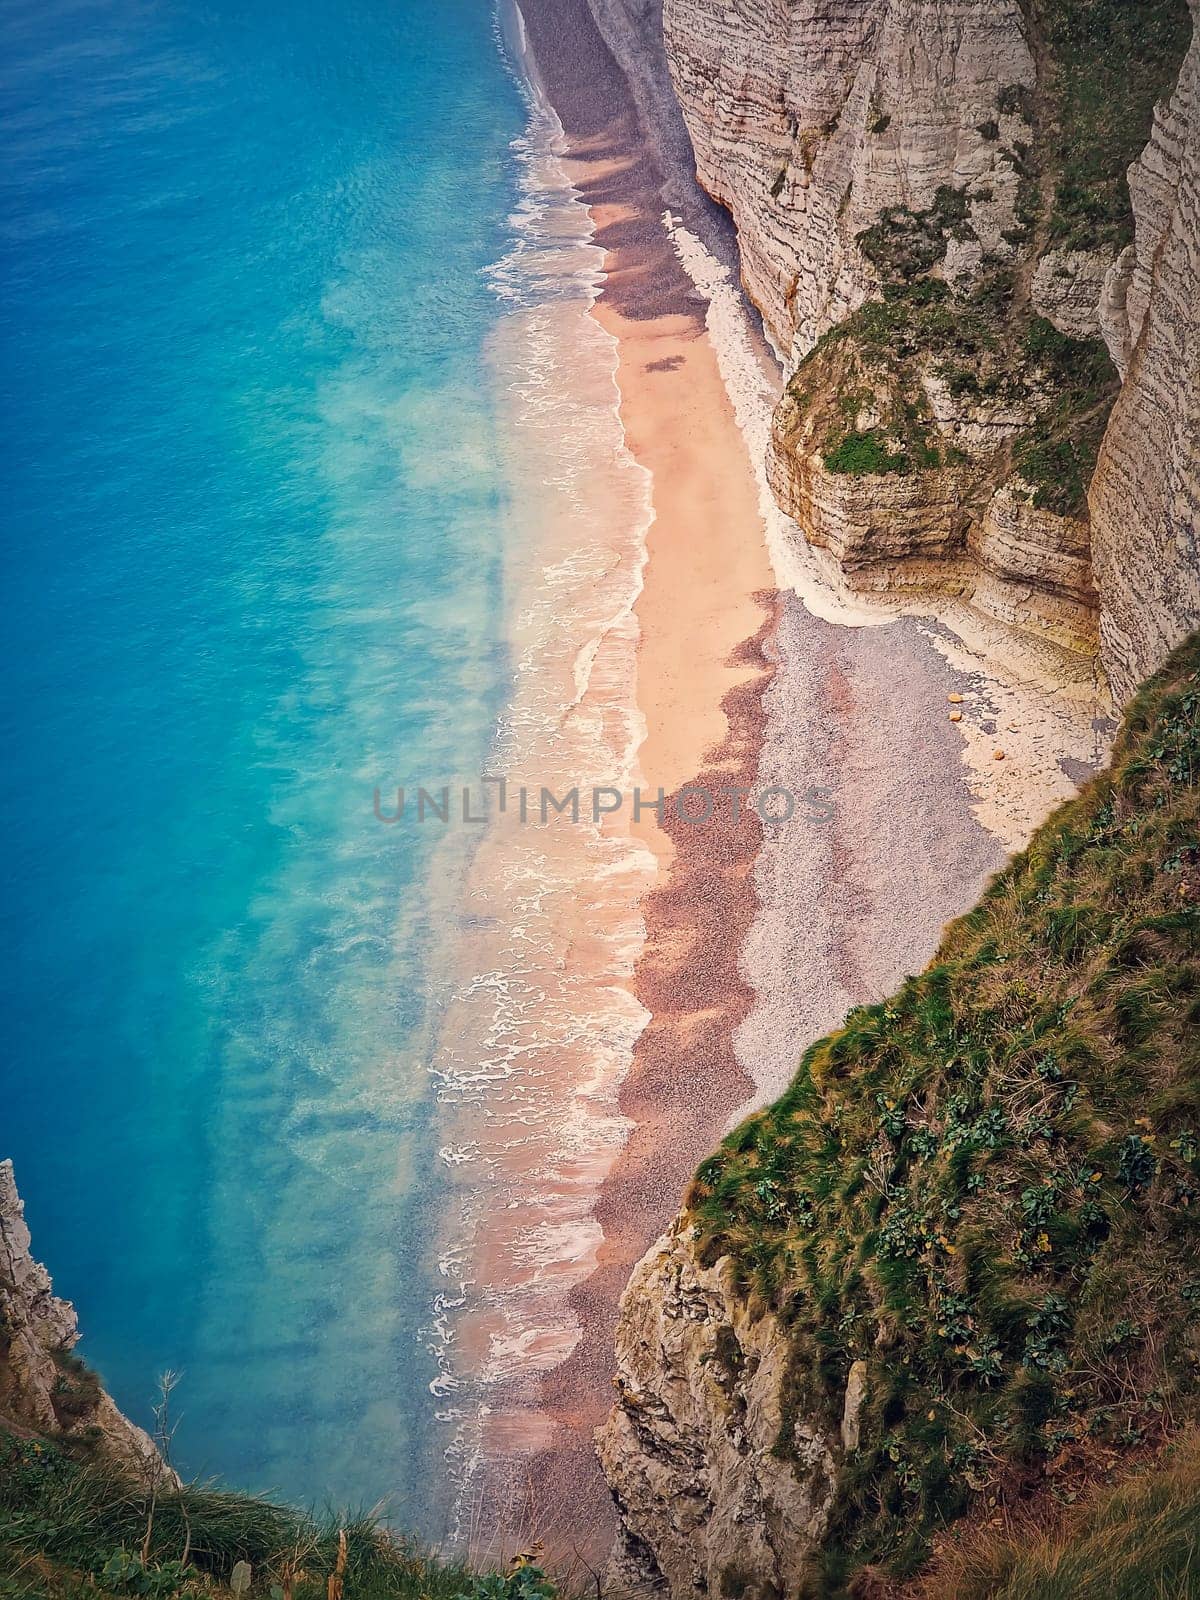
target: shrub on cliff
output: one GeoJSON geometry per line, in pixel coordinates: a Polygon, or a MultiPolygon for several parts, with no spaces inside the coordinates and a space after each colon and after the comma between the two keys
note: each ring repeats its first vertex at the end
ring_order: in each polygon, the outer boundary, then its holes
{"type": "Polygon", "coordinates": [[[794,1417],[819,1418],[836,1437],[851,1363],[863,1362],[867,1381],[860,1448],[843,1459],[826,1549],[825,1594],[865,1562],[911,1572],[925,1559],[932,1533],[974,1505],[996,1503],[1036,1488],[1066,1494],[1131,1451],[1151,1449],[1197,1413],[1200,1383],[1200,793],[1200,635],[1178,651],[1130,706],[1108,770],[1054,815],[989,887],[977,909],[950,926],[932,965],[886,1002],[853,1011],[840,1031],[810,1048],[785,1098],[743,1124],[699,1171],[688,1204],[707,1261],[728,1253],[744,1293],[773,1307],[789,1332],[790,1368],[778,1454],[789,1454],[794,1417]]]}

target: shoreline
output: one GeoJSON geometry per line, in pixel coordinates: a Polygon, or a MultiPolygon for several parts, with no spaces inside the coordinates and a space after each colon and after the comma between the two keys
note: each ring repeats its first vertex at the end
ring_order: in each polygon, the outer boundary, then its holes
{"type": "MultiPolygon", "coordinates": [[[[601,295],[592,313],[617,339],[622,419],[630,452],[651,471],[652,522],[647,534],[647,561],[638,602],[637,703],[646,728],[638,763],[651,793],[661,787],[667,799],[663,821],[634,828],[656,854],[658,871],[644,903],[645,940],[633,974],[633,995],[648,1014],[617,1100],[630,1134],[600,1185],[593,1213],[603,1233],[593,1269],[569,1295],[582,1332],[574,1352],[540,1379],[537,1407],[556,1430],[544,1452],[529,1465],[532,1491],[541,1507],[540,1535],[554,1545],[557,1531],[551,1503],[564,1507],[562,1533],[599,1560],[614,1532],[610,1499],[594,1457],[592,1437],[611,1405],[611,1371],[619,1298],[636,1263],[673,1216],[687,1181],[755,1087],[738,1063],[733,1042],[754,1001],[741,970],[742,947],[758,908],[752,874],[764,831],[753,813],[737,818],[723,787],[754,785],[765,734],[763,700],[774,673],[770,655],[777,606],[750,463],[704,328],[672,311],[660,316],[627,317],[601,295]],[[714,815],[700,827],[681,820],[675,803],[681,789],[694,782],[714,795],[714,815]]],[[[623,271],[620,247],[605,258],[610,279],[623,271]]],[[[602,238],[611,201],[592,208],[602,238]]],[[[587,198],[587,174],[573,170],[575,181],[587,198]]]]}
{"type": "MultiPolygon", "coordinates": [[[[614,345],[622,447],[648,476],[651,509],[631,650],[641,737],[633,780],[671,796],[687,783],[819,789],[830,798],[828,826],[776,827],[717,813],[706,826],[622,822],[623,841],[653,853],[654,870],[636,902],[645,932],[624,990],[641,1017],[628,1068],[609,1077],[603,1109],[617,1131],[574,1194],[580,1254],[556,1256],[549,1267],[574,1322],[549,1345],[518,1356],[487,1390],[471,1523],[499,1529],[502,1548],[540,1541],[558,1564],[603,1565],[617,1524],[591,1439],[609,1409],[618,1300],[637,1261],[675,1214],[692,1173],[733,1122],[784,1089],[804,1044],[831,1030],[852,1007],[880,999],[929,960],[945,923],[972,903],[1013,844],[1104,755],[1085,686],[1064,687],[1017,638],[955,604],[851,595],[827,573],[769,497],[761,456],[773,380],[728,263],[661,199],[682,177],[664,170],[624,74],[599,33],[588,0],[521,0],[520,50],[561,131],[560,161],[603,252],[603,277],[588,314],[614,345]],[[990,758],[999,725],[1014,759],[999,768],[990,758]],[[948,694],[963,695],[963,721],[947,721],[948,694]]],[[[499,1229],[479,1275],[486,1293],[519,1275],[499,1229]]],[[[580,1057],[579,1103],[588,1104],[588,1066],[580,1057]]],[[[481,1360],[479,1339],[460,1348],[481,1360]]],[[[571,1060],[555,1068],[569,1087],[571,1060]]]]}
{"type": "MultiPolygon", "coordinates": [[[[705,307],[662,225],[661,173],[647,147],[622,74],[597,33],[585,0],[540,7],[525,0],[516,45],[562,128],[561,166],[591,218],[594,245],[603,250],[603,278],[589,314],[615,347],[619,419],[627,451],[647,476],[651,512],[639,591],[633,604],[636,714],[642,726],[635,771],[649,800],[661,786],[669,806],[660,821],[647,809],[627,834],[652,854],[656,869],[640,904],[646,934],[626,987],[645,1020],[615,1099],[624,1137],[591,1191],[590,1215],[596,1230],[567,1294],[579,1335],[569,1352],[561,1341],[548,1360],[532,1360],[489,1389],[471,1524],[500,1526],[510,1542],[536,1536],[557,1553],[603,1562],[615,1531],[614,1511],[593,1450],[592,1434],[609,1409],[616,1305],[632,1268],[673,1213],[691,1173],[754,1087],[737,1065],[733,1037],[754,999],[740,972],[741,946],[757,912],[753,874],[763,829],[752,812],[735,823],[727,796],[704,827],[682,822],[670,809],[671,798],[689,782],[750,787],[765,733],[761,702],[771,679],[775,597],[754,471],[705,322],[705,307]]],[[[482,1359],[488,1330],[476,1327],[461,1346],[472,1367],[482,1359]]],[[[513,1269],[493,1241],[483,1260],[504,1279],[513,1269]]]]}

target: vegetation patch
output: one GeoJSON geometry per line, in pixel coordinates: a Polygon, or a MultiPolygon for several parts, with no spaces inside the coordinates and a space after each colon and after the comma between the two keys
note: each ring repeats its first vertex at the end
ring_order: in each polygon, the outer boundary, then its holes
{"type": "Polygon", "coordinates": [[[891,207],[883,212],[878,222],[858,236],[857,242],[864,256],[876,266],[885,278],[907,280],[927,272],[945,257],[948,242],[951,237],[973,237],[968,220],[968,208],[965,190],[942,186],[936,192],[933,207],[918,213],[906,207],[891,207]]]}
{"type": "Polygon", "coordinates": [[[1200,1435],[1188,1434],[1160,1468],[1141,1469],[1052,1519],[1028,1517],[974,1534],[957,1547],[948,1548],[919,1592],[922,1600],[1162,1600],[1166,1595],[1186,1600],[1200,1593],[1200,1573],[1195,1555],[1200,1544],[1200,1435]]]}
{"type": "Polygon", "coordinates": [[[1033,487],[1033,505],[1064,515],[1081,515],[1116,389],[1115,373],[1106,348],[1101,339],[1078,340],[1059,333],[1048,321],[1037,316],[1031,323],[1025,339],[1025,361],[1034,386],[1049,387],[1051,400],[1042,406],[1032,427],[1017,439],[1013,457],[1022,478],[1033,487]]]}
{"type": "Polygon", "coordinates": [[[975,365],[998,347],[987,318],[953,308],[948,286],[933,278],[889,285],[882,300],[866,303],[844,322],[828,332],[794,374],[788,389],[788,401],[796,417],[808,414],[818,426],[823,463],[828,471],[851,476],[905,474],[941,467],[965,459],[943,437],[932,415],[921,378],[931,352],[944,352],[947,360],[975,365]],[[864,409],[879,419],[874,425],[858,427],[864,409]]]}
{"type": "Polygon", "coordinates": [[[827,471],[852,475],[910,473],[964,461],[934,423],[924,391],[925,374],[936,374],[956,399],[1027,407],[1035,413],[1029,426],[1013,441],[1012,462],[1031,488],[1034,505],[1064,515],[1084,515],[1087,490],[1119,379],[1101,339],[1079,340],[1059,333],[1042,317],[1014,314],[1014,273],[1007,267],[992,267],[966,295],[957,296],[939,279],[923,278],[887,285],[881,300],[869,302],[824,336],[790,381],[789,396],[796,414],[810,410],[819,396],[830,418],[823,433],[822,456],[827,471]],[[876,428],[851,427],[862,396],[873,398],[883,419],[876,428]]]}
{"type": "Polygon", "coordinates": [[[1003,116],[1018,116],[1032,127],[1036,121],[1036,110],[1034,94],[1030,87],[1024,84],[1010,84],[1001,87],[997,95],[997,110],[1003,116]]]}
{"type": "Polygon", "coordinates": [[[264,1600],[553,1600],[555,1590],[531,1558],[521,1557],[505,1571],[479,1572],[429,1556],[410,1542],[391,1536],[371,1515],[315,1516],[272,1501],[201,1484],[158,1489],[74,1446],[0,1433],[0,1600],[116,1600],[129,1595],[171,1600],[175,1597],[260,1597],[264,1600]]]}
{"type": "Polygon", "coordinates": [[[825,467],[831,472],[857,476],[869,474],[907,473],[913,470],[913,458],[903,450],[892,451],[876,429],[861,431],[852,430],[842,435],[838,442],[824,456],[825,467]]]}
{"type": "Polygon", "coordinates": [[[792,413],[815,419],[823,463],[829,472],[854,476],[904,474],[965,463],[967,458],[939,428],[931,412],[925,386],[930,373],[945,384],[953,398],[976,405],[1021,406],[1034,413],[1031,422],[995,464],[993,474],[979,473],[980,497],[991,493],[991,477],[1015,468],[1031,488],[1034,505],[1066,516],[1085,513],[1087,487],[1119,381],[1102,340],[1077,340],[1061,334],[1040,317],[1014,315],[1015,274],[1007,267],[992,267],[967,295],[956,295],[940,279],[923,278],[887,285],[881,300],[868,302],[826,335],[795,373],[787,390],[792,413]],[[871,425],[858,426],[864,409],[879,419],[871,425]]]}
{"type": "Polygon", "coordinates": [[[98,1378],[76,1354],[60,1350],[53,1356],[58,1370],[51,1393],[51,1402],[59,1427],[67,1429],[94,1413],[102,1392],[98,1378]]]}
{"type": "MultiPolygon", "coordinates": [[[[886,1002],[852,1012],[841,1030],[810,1048],[787,1095],[740,1126],[698,1171],[687,1204],[705,1259],[728,1255],[744,1295],[774,1309],[792,1341],[786,1413],[820,1419],[835,1434],[852,1361],[868,1367],[861,1446],[840,1473],[819,1593],[833,1596],[864,1563],[912,1574],[927,1557],[931,1536],[979,1501],[1067,1484],[1161,1440],[1196,1414],[1200,1329],[1200,635],[1184,646],[1130,706],[1110,769],[1045,824],[967,916],[950,926],[931,967],[886,1002]]],[[[776,1451],[787,1458],[792,1430],[784,1427],[776,1451]]]]}
{"type": "Polygon", "coordinates": [[[1107,246],[1119,249],[1132,238],[1132,217],[1126,172],[1147,142],[1155,102],[1173,88],[1192,33],[1187,0],[1042,0],[1035,12],[1053,56],[1054,127],[1049,134],[1052,163],[1057,176],[1050,230],[1053,241],[1063,248],[1090,249],[1107,246]]]}

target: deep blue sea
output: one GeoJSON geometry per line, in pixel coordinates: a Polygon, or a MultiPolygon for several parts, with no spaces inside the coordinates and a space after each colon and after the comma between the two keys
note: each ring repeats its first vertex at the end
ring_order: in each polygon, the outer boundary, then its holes
{"type": "Polygon", "coordinates": [[[510,148],[526,112],[498,48],[487,0],[6,0],[0,10],[4,617],[0,1154],[13,1156],[36,1248],[81,1314],[85,1352],[130,1414],[147,1422],[157,1372],[178,1369],[176,1459],[183,1470],[300,1498],[391,1499],[396,1520],[436,1533],[439,1511],[424,1491],[433,1363],[421,1334],[431,1299],[425,1222],[438,1201],[426,1042],[438,996],[441,913],[457,865],[435,829],[382,828],[371,815],[374,784],[481,771],[506,681],[501,561],[509,520],[481,351],[500,311],[485,270],[505,252],[517,180],[510,148]]]}

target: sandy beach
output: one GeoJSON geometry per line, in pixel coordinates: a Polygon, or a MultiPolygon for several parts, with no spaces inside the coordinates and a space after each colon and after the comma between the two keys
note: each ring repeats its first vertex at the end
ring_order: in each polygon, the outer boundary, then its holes
{"type": "MultiPolygon", "coordinates": [[[[652,474],[653,521],[647,534],[647,562],[636,610],[639,626],[636,694],[646,729],[638,760],[649,791],[663,788],[668,797],[696,778],[728,741],[733,714],[725,699],[763,671],[757,651],[746,655],[741,647],[761,633],[773,586],[745,442],[738,431],[707,335],[695,318],[675,315],[635,320],[617,310],[605,294],[594,313],[618,341],[620,410],[629,449],[652,474]]],[[[674,853],[674,827],[655,828],[653,813],[647,812],[645,836],[667,868],[674,853]]],[[[593,210],[603,234],[603,207],[593,210]]]]}
{"type": "Polygon", "coordinates": [[[645,902],[646,942],[634,977],[634,993],[650,1015],[618,1102],[633,1131],[600,1190],[595,1212],[604,1234],[594,1273],[571,1293],[583,1334],[572,1356],[543,1380],[539,1404],[558,1426],[550,1451],[531,1471],[545,1537],[554,1540],[554,1504],[563,1505],[563,1525],[596,1556],[609,1541],[610,1507],[591,1455],[591,1436],[609,1406],[616,1305],[632,1267],[673,1212],[691,1172],[753,1088],[736,1061],[733,1038],[753,999],[739,971],[740,951],[756,910],[752,870],[763,832],[757,817],[721,791],[755,784],[763,729],[762,699],[772,676],[766,648],[773,629],[775,600],[748,460],[707,339],[691,320],[676,315],[633,321],[600,300],[596,312],[620,340],[622,412],[630,447],[652,471],[654,510],[638,618],[637,697],[647,727],[639,763],[649,791],[664,790],[668,802],[661,827],[651,821],[644,834],[659,860],[658,877],[645,902]],[[686,784],[713,796],[713,814],[703,823],[687,822],[686,784]]]}
{"type": "MultiPolygon", "coordinates": [[[[544,1071],[608,1130],[576,1161],[532,1153],[519,1116],[492,1101],[484,1141],[494,1175],[559,1221],[551,1255],[529,1266],[530,1226],[499,1200],[477,1228],[474,1272],[485,1293],[458,1346],[467,1366],[492,1372],[472,1493],[471,1525],[501,1529],[501,1545],[541,1540],[556,1563],[602,1565],[616,1524],[591,1437],[609,1408],[619,1298],[634,1264],[674,1214],[693,1170],[738,1114],[783,1089],[805,1044],[927,962],[946,920],[970,904],[1005,852],[988,819],[994,775],[971,761],[1000,714],[1028,723],[1038,806],[1065,795],[1099,750],[1083,699],[1060,704],[1055,681],[997,680],[990,657],[938,622],[881,611],[873,620],[779,577],[760,454],[709,293],[700,293],[664,220],[663,192],[679,193],[691,173],[670,170],[637,113],[630,88],[596,28],[587,0],[521,0],[526,39],[540,86],[561,123],[564,173],[587,209],[603,261],[602,287],[589,316],[614,346],[621,447],[645,475],[650,513],[632,629],[605,634],[610,667],[590,676],[598,723],[619,721],[625,695],[639,730],[631,775],[651,800],[661,786],[668,802],[660,818],[615,819],[605,835],[651,852],[625,903],[593,888],[571,890],[569,848],[561,859],[559,933],[568,935],[567,965],[584,973],[596,1000],[613,995],[610,933],[638,952],[623,986],[633,1010],[632,1060],[605,1077],[572,1036],[544,1071]],[[825,797],[820,819],[767,825],[725,791],[776,786],[825,797]],[[513,1304],[533,1308],[548,1284],[564,1292],[569,1318],[513,1334],[513,1304]],[[714,812],[699,826],[671,802],[691,784],[715,796],[714,812]],[[962,693],[968,714],[957,728],[946,719],[946,695],[962,693]]],[[[697,191],[689,223],[722,252],[721,226],[697,191]]],[[[755,329],[744,321],[740,372],[756,368],[755,329]]],[[[709,276],[730,269],[707,254],[709,276]]]]}
{"type": "MultiPolygon", "coordinates": [[[[737,1065],[732,1041],[753,1000],[739,972],[740,951],[756,910],[752,870],[763,836],[758,817],[721,789],[754,783],[763,732],[762,698],[770,682],[775,598],[752,465],[705,326],[704,307],[662,227],[661,176],[636,121],[621,74],[596,34],[585,1],[523,10],[536,67],[564,128],[564,169],[587,207],[603,259],[603,290],[591,313],[615,345],[619,415],[626,449],[649,475],[650,520],[636,613],[636,651],[632,690],[642,730],[634,775],[648,801],[662,788],[667,802],[660,814],[647,807],[630,828],[657,863],[639,905],[646,935],[629,987],[646,1020],[618,1096],[626,1138],[589,1197],[599,1237],[580,1234],[587,1272],[569,1291],[578,1339],[565,1360],[533,1359],[491,1394],[482,1447],[484,1484],[472,1520],[482,1526],[497,1509],[512,1539],[535,1535],[559,1555],[602,1561],[614,1531],[611,1503],[595,1462],[591,1435],[610,1405],[613,1334],[619,1295],[633,1265],[674,1210],[687,1178],[754,1087],[737,1065]],[[713,815],[700,826],[680,818],[673,798],[687,784],[702,784],[714,797],[713,815]]],[[[492,1223],[481,1274],[511,1282],[515,1240],[492,1223]]],[[[497,1318],[471,1318],[463,1350],[478,1363],[497,1345],[497,1318]]]]}

